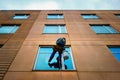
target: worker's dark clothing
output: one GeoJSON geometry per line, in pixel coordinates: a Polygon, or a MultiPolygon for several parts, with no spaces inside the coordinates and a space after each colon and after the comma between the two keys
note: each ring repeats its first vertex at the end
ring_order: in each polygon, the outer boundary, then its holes
{"type": "Polygon", "coordinates": [[[61,55],[64,49],[65,51],[65,48],[64,47],[66,43],[66,39],[64,38],[59,38],[58,40],[57,38],[56,44],[57,45],[53,46],[53,51],[48,61],[48,62],[52,62],[51,61],[53,58],[56,52],[60,53],[59,54],[59,56],[57,58],[57,63],[59,63],[59,67],[61,67],[61,55]]]}
{"type": "Polygon", "coordinates": [[[56,52],[58,51],[59,55],[59,56],[58,59],[59,57],[58,62],[59,60],[61,64],[61,55],[64,49],[65,51],[65,48],[63,47],[61,47],[57,45],[56,45],[54,46],[53,47],[53,51],[50,57],[49,61],[50,63],[53,58],[56,52]]]}

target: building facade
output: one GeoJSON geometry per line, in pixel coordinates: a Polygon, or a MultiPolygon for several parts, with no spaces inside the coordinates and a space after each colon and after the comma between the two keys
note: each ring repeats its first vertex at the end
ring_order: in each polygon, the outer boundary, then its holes
{"type": "Polygon", "coordinates": [[[0,13],[0,80],[120,80],[120,11],[118,10],[1,10],[0,13]],[[58,69],[57,62],[56,62],[58,54],[56,53],[51,63],[51,65],[48,64],[48,60],[52,51],[52,46],[56,45],[56,40],[61,37],[65,37],[66,39],[66,44],[65,48],[69,53],[69,59],[64,61],[64,65],[65,69],[59,68],[58,69]]]}

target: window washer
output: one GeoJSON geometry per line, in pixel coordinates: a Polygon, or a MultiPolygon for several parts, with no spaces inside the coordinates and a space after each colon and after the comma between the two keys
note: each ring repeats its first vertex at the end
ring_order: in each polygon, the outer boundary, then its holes
{"type": "Polygon", "coordinates": [[[61,66],[61,56],[64,49],[65,51],[65,47],[64,47],[66,43],[66,39],[64,37],[62,38],[58,38],[56,42],[56,44],[57,45],[53,46],[53,51],[48,61],[48,63],[49,65],[54,56],[57,51],[59,54],[59,56],[57,58],[57,63],[59,63],[59,69],[61,66]]]}

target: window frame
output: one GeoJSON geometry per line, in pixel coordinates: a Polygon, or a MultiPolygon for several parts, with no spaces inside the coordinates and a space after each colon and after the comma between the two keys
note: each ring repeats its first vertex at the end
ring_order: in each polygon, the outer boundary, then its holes
{"type": "Polygon", "coordinates": [[[59,14],[47,14],[47,19],[54,19],[52,20],[57,19],[64,19],[64,15],[61,13],[59,14]],[[49,15],[55,15],[53,16],[57,18],[49,18],[49,15]],[[62,15],[62,17],[59,16],[62,15]]]}
{"type": "Polygon", "coordinates": [[[101,18],[97,15],[95,14],[80,14],[83,19],[88,20],[96,20],[101,18]],[[98,18],[84,18],[85,15],[90,16],[94,16],[98,18]]]}
{"type": "Polygon", "coordinates": [[[120,32],[112,26],[109,24],[89,24],[92,30],[97,34],[119,34],[120,32]],[[97,32],[91,27],[94,27],[96,26],[100,27],[99,26],[104,28],[105,30],[109,32],[110,33],[104,33],[106,32],[102,33],[97,32]],[[112,30],[116,31],[116,33],[111,31],[105,27],[109,26],[109,28],[114,29],[112,30]]]}
{"type": "MultiPolygon", "coordinates": [[[[73,68],[74,69],[66,70],[67,69],[63,70],[62,69],[54,70],[46,70],[48,69],[44,70],[35,70],[35,67],[37,63],[38,55],[40,51],[40,47],[50,47],[51,49],[52,45],[39,45],[37,52],[36,57],[34,61],[34,65],[33,66],[32,71],[61,71],[59,70],[64,71],[76,71],[76,66],[75,65],[73,56],[71,46],[70,45],[66,45],[65,47],[69,47],[70,51],[70,55],[73,68]]],[[[43,53],[42,52],[42,54],[43,54],[43,53]]]]}
{"type": "Polygon", "coordinates": [[[65,24],[46,24],[44,25],[43,34],[67,34],[67,28],[65,24]],[[51,26],[57,27],[57,31],[59,32],[55,32],[51,33],[46,32],[46,27],[50,27],[51,26]],[[64,31],[66,32],[62,32],[62,27],[64,27],[64,31]]]}
{"type": "Polygon", "coordinates": [[[116,60],[116,61],[120,63],[120,62],[116,56],[113,54],[119,54],[120,56],[120,53],[114,53],[109,49],[112,48],[120,48],[120,45],[107,45],[107,47],[113,56],[116,60]]]}
{"type": "Polygon", "coordinates": [[[5,27],[3,26],[7,27],[6,26],[10,27],[14,27],[14,29],[10,30],[14,32],[10,32],[4,33],[6,32],[2,33],[2,31],[0,34],[12,34],[16,33],[16,31],[18,30],[21,24],[1,24],[0,28],[1,27],[5,27]],[[18,29],[14,31],[13,30],[15,29],[15,25],[17,28],[18,29]]]}
{"type": "Polygon", "coordinates": [[[23,20],[21,19],[25,20],[29,18],[30,16],[30,14],[15,14],[12,18],[16,20],[23,20]],[[20,16],[23,18],[16,18],[16,17],[20,16]],[[27,18],[25,18],[23,17],[27,16],[27,18]]]}

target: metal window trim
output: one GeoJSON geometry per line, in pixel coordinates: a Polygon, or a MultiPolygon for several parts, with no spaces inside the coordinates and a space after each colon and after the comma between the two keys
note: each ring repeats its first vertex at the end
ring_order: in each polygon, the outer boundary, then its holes
{"type": "Polygon", "coordinates": [[[38,49],[35,61],[35,64],[32,66],[34,66],[33,69],[34,71],[37,63],[38,57],[38,55],[40,51],[40,47],[39,45],[38,49]]]}
{"type": "Polygon", "coordinates": [[[58,24],[58,33],[62,33],[61,28],[60,24],[59,26],[58,24]]]}
{"type": "MultiPolygon", "coordinates": [[[[43,47],[47,47],[45,48],[50,47],[52,47],[52,45],[47,45],[49,46],[45,45],[46,46],[40,45],[37,52],[35,60],[33,67],[33,71],[60,71],[58,70],[35,70],[36,64],[37,64],[38,56],[40,52],[40,48],[43,47]]],[[[74,61],[72,53],[71,46],[70,45],[66,45],[65,47],[69,47],[70,51],[70,55],[73,68],[74,69],[68,70],[61,70],[64,71],[75,71],[76,70],[74,61]]]]}
{"type": "Polygon", "coordinates": [[[65,29],[65,33],[67,33],[67,27],[65,26],[64,25],[65,29]]]}

